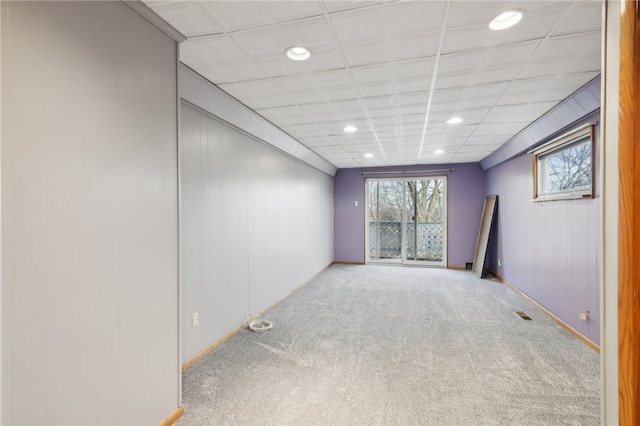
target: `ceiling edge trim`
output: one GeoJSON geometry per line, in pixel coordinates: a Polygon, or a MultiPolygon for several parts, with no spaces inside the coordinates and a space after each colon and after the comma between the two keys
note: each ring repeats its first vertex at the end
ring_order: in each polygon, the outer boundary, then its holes
{"type": "Polygon", "coordinates": [[[480,161],[480,165],[485,171],[518,155],[562,130],[568,126],[600,109],[600,92],[601,76],[598,75],[559,104],[509,140],[494,152],[480,161]]]}
{"type": "Polygon", "coordinates": [[[147,6],[140,0],[123,0],[123,2],[136,11],[140,15],[178,43],[184,42],[187,38],[187,37],[177,30],[147,6]]]}
{"type": "Polygon", "coordinates": [[[180,62],[178,76],[178,83],[179,97],[191,104],[271,146],[331,176],[335,175],[337,167],[287,134],[267,120],[180,62]]]}

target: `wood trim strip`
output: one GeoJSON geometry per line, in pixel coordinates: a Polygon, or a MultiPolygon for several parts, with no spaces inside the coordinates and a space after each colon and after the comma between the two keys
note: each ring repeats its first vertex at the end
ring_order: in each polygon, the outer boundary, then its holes
{"type": "Polygon", "coordinates": [[[503,278],[497,275],[493,275],[497,280],[514,291],[517,294],[555,322],[566,331],[574,337],[581,341],[581,342],[594,351],[599,354],[600,352],[600,346],[586,337],[550,311],[548,310],[533,299],[524,293],[512,284],[507,281],[503,278]]]}
{"type": "Polygon", "coordinates": [[[365,265],[365,263],[363,262],[355,262],[339,261],[336,261],[332,262],[332,265],[365,265]]]}
{"type": "Polygon", "coordinates": [[[180,406],[158,423],[158,426],[170,426],[174,424],[178,419],[184,415],[184,407],[180,406]]]}
{"type": "MultiPolygon", "coordinates": [[[[249,318],[247,321],[234,328],[221,338],[208,346],[193,357],[182,364],[182,371],[184,372],[221,345],[236,334],[248,326],[249,318]]],[[[266,308],[251,317],[251,319],[260,317],[270,310],[305,286],[328,268],[331,265],[329,265],[301,285],[266,308]]]]}
{"type": "Polygon", "coordinates": [[[465,266],[461,266],[450,265],[446,268],[448,269],[457,270],[467,270],[465,266]]]}
{"type": "Polygon", "coordinates": [[[233,329],[228,333],[218,340],[208,346],[193,357],[188,360],[182,364],[182,372],[186,371],[211,352],[217,348],[244,328],[244,324],[238,326],[233,329]]]}
{"type": "Polygon", "coordinates": [[[640,274],[637,270],[637,260],[640,255],[640,247],[636,242],[640,240],[640,150],[634,149],[638,143],[635,137],[640,136],[640,115],[637,98],[640,93],[640,17],[638,1],[624,0],[621,4],[620,29],[619,122],[619,144],[618,159],[619,163],[618,294],[618,365],[619,425],[640,425],[640,365],[637,358],[640,351],[640,306],[640,274]]]}

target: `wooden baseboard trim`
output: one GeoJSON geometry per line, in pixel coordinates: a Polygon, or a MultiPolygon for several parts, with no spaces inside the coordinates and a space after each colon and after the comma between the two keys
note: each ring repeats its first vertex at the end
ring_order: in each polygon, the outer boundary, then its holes
{"type": "Polygon", "coordinates": [[[236,334],[242,329],[244,325],[239,325],[233,329],[228,333],[218,340],[208,346],[201,351],[193,357],[188,360],[182,364],[182,372],[184,372],[206,356],[225,342],[230,338],[236,334]]]}
{"type": "Polygon", "coordinates": [[[510,283],[502,277],[496,274],[492,274],[497,280],[511,289],[517,294],[555,322],[567,332],[579,340],[588,347],[600,355],[600,347],[596,343],[592,341],[572,327],[560,318],[534,300],[512,284],[510,283]]]}
{"type": "Polygon", "coordinates": [[[458,266],[451,265],[447,266],[447,269],[458,270],[467,270],[466,267],[462,266],[458,266]]]}
{"type": "Polygon", "coordinates": [[[365,263],[363,262],[353,262],[339,261],[335,261],[330,265],[365,265],[365,263]]]}
{"type": "Polygon", "coordinates": [[[184,372],[206,356],[236,334],[248,326],[249,321],[262,316],[267,312],[292,295],[305,286],[328,268],[332,264],[330,264],[312,277],[310,279],[258,313],[249,318],[243,323],[234,328],[221,338],[208,346],[193,357],[186,361],[182,365],[182,372],[184,372]]]}
{"type": "Polygon", "coordinates": [[[177,408],[171,413],[161,421],[159,422],[158,426],[170,426],[174,424],[179,418],[183,416],[184,412],[184,407],[181,406],[177,408]]]}

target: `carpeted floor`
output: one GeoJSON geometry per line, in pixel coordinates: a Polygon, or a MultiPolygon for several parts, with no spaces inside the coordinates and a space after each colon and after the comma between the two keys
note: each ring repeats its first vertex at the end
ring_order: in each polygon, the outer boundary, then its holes
{"type": "Polygon", "coordinates": [[[599,356],[501,284],[491,280],[482,280],[467,271],[386,266],[357,266],[335,265],[261,317],[273,321],[275,328],[263,333],[243,330],[187,371],[183,377],[183,401],[186,412],[179,425],[213,425],[234,424],[257,425],[379,425],[600,425],[599,356]],[[533,320],[522,320],[513,311],[525,311],[533,320]]]}

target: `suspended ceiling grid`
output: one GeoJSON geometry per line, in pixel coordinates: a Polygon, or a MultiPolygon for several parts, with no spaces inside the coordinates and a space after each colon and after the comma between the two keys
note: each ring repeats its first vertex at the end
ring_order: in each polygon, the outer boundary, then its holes
{"type": "Polygon", "coordinates": [[[144,1],[148,6],[188,38],[180,47],[180,61],[339,168],[419,164],[479,162],[601,72],[601,2],[593,0],[569,1],[220,1],[144,1]],[[526,12],[521,23],[507,30],[491,31],[488,22],[502,11],[516,9],[526,12]],[[285,55],[286,48],[300,44],[310,49],[312,58],[303,62],[290,61],[285,55]],[[464,120],[456,125],[445,124],[454,115],[464,120]],[[348,124],[359,129],[348,135],[343,129],[348,124]]]}

